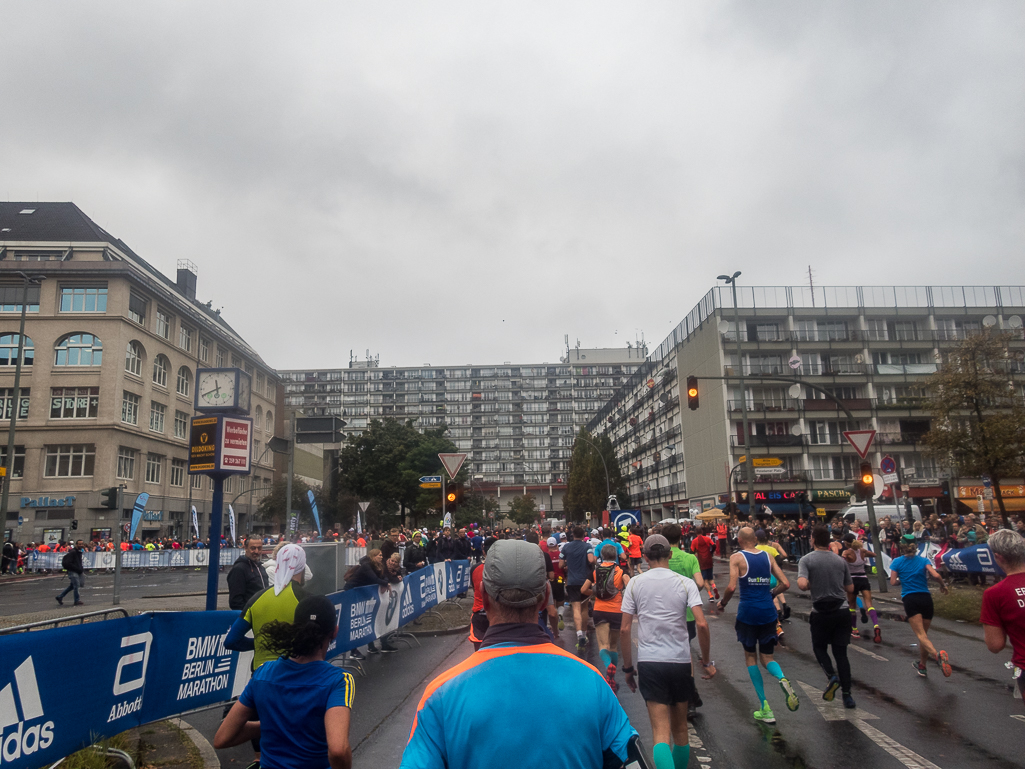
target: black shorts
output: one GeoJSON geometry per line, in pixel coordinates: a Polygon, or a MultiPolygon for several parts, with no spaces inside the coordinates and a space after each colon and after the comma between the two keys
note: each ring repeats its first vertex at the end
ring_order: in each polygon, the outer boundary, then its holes
{"type": "Polygon", "coordinates": [[[582,585],[566,585],[566,596],[571,603],[578,602],[582,602],[588,600],[586,597],[582,596],[581,591],[582,585]]]}
{"type": "Polygon", "coordinates": [[[630,557],[630,563],[635,566],[639,566],[642,562],[642,558],[640,557],[630,557]]]}
{"type": "Polygon", "coordinates": [[[482,641],[489,627],[489,617],[482,611],[474,611],[471,616],[470,640],[478,643],[482,641]]]}
{"type": "Polygon", "coordinates": [[[767,655],[772,655],[777,641],[777,623],[773,622],[760,625],[750,625],[737,620],[735,626],[738,641],[742,644],[746,652],[754,654],[756,650],[767,655]]]}
{"type": "Polygon", "coordinates": [[[714,580],[714,571],[712,567],[707,569],[701,569],[701,575],[704,580],[714,580]]]}
{"type": "Polygon", "coordinates": [[[696,620],[687,620],[687,625],[689,640],[693,640],[696,635],[696,620]]]}
{"type": "Polygon", "coordinates": [[[651,662],[637,662],[638,686],[644,700],[666,705],[691,702],[694,690],[694,683],[691,663],[651,662]]]}
{"type": "Polygon", "coordinates": [[[605,623],[609,624],[611,629],[620,631],[622,622],[622,613],[618,612],[610,612],[594,610],[592,615],[595,626],[605,623]]]}
{"type": "Polygon", "coordinates": [[[855,593],[858,594],[864,591],[871,591],[871,588],[869,580],[867,576],[858,575],[856,576],[852,576],[853,585],[855,593]]]}
{"type": "Polygon", "coordinates": [[[932,597],[930,593],[915,592],[904,596],[902,600],[906,616],[909,618],[916,615],[921,615],[924,620],[931,620],[934,615],[934,609],[932,597]]]}
{"type": "Polygon", "coordinates": [[[553,580],[551,584],[553,600],[556,604],[561,604],[565,602],[566,598],[564,583],[559,580],[553,580]]]}

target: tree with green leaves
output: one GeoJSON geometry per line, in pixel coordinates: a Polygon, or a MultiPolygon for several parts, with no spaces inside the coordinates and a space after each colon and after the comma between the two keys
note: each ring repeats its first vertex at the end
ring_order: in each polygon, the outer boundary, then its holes
{"type": "Polygon", "coordinates": [[[932,417],[931,429],[924,439],[930,453],[946,463],[961,477],[989,476],[1005,527],[1011,526],[999,485],[1002,478],[1021,476],[1025,457],[1025,405],[1011,378],[1015,352],[1009,344],[1015,339],[1011,334],[987,331],[968,337],[946,352],[945,360],[930,380],[928,407],[932,417]]]}
{"type": "MultiPolygon", "coordinates": [[[[420,489],[419,478],[424,475],[436,475],[443,471],[437,454],[455,452],[455,445],[444,436],[447,426],[421,433],[415,429],[413,419],[403,422],[393,419],[371,420],[368,430],[358,436],[351,436],[341,450],[339,458],[339,486],[362,500],[374,501],[383,519],[378,523],[383,526],[393,524],[396,511],[403,514],[408,510],[416,523],[434,506],[441,510],[440,490],[420,489]]],[[[466,479],[463,470],[456,480],[466,479]]]]}
{"type": "Polygon", "coordinates": [[[517,494],[509,504],[509,508],[508,517],[515,523],[519,525],[527,525],[538,522],[539,510],[535,498],[532,494],[528,493],[522,496],[517,494]]]}
{"type": "Polygon", "coordinates": [[[460,527],[476,522],[484,524],[490,523],[489,513],[493,512],[497,513],[500,509],[500,503],[492,496],[486,497],[479,493],[465,495],[456,511],[453,522],[460,527]]]}
{"type": "Polygon", "coordinates": [[[564,504],[568,520],[583,520],[585,512],[596,514],[605,509],[609,491],[616,496],[621,508],[629,508],[629,497],[612,444],[607,435],[593,436],[582,427],[574,443],[570,464],[570,471],[564,504]]]}
{"type": "MultiPolygon", "coordinates": [[[[285,503],[286,491],[286,479],[282,478],[272,484],[270,492],[261,500],[257,508],[257,516],[259,520],[272,521],[287,529],[288,517],[285,503]]],[[[312,488],[319,512],[325,512],[327,508],[321,488],[311,487],[298,476],[293,476],[292,491],[292,509],[300,511],[300,518],[301,526],[313,528],[313,520],[310,511],[308,496],[307,492],[312,488]]],[[[327,531],[330,521],[324,516],[321,521],[323,529],[327,531]]]]}

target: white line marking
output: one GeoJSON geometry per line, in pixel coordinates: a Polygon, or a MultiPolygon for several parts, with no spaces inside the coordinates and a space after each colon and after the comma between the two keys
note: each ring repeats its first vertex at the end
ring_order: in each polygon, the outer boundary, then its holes
{"type": "Polygon", "coordinates": [[[1025,715],[1011,715],[1010,717],[1013,719],[1019,720],[1020,721],[1025,722],[1025,715]]]}
{"type": "Polygon", "coordinates": [[[888,659],[876,654],[875,653],[854,644],[850,644],[848,648],[857,651],[874,659],[881,661],[888,662],[888,659]]]}
{"type": "Polygon", "coordinates": [[[910,769],[941,769],[940,767],[893,740],[874,727],[860,720],[853,720],[852,724],[888,753],[910,769]]]}
{"type": "Polygon", "coordinates": [[[849,710],[843,707],[842,701],[838,696],[832,703],[822,700],[820,691],[801,681],[796,682],[802,687],[812,700],[820,713],[826,721],[838,721],[845,720],[861,731],[875,743],[909,769],[941,769],[940,767],[900,744],[866,722],[871,719],[878,720],[878,717],[859,708],[849,710]]]}

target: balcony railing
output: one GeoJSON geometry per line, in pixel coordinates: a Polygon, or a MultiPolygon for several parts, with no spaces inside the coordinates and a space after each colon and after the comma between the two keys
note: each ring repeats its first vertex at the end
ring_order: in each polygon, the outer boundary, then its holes
{"type": "Polygon", "coordinates": [[[900,444],[913,446],[922,443],[924,438],[925,432],[914,432],[900,431],[898,432],[877,432],[874,442],[880,445],[896,445],[900,444]]]}
{"type": "MultiPolygon", "coordinates": [[[[803,403],[805,411],[823,411],[836,412],[840,410],[836,402],[830,399],[805,399],[803,403]]],[[[870,410],[872,407],[872,399],[866,398],[860,398],[846,399],[840,398],[840,403],[846,408],[851,411],[858,410],[870,410]]]]}
{"type": "MultiPolygon", "coordinates": [[[[796,411],[800,409],[802,401],[797,399],[786,398],[784,399],[769,401],[747,400],[747,408],[749,412],[770,412],[774,413],[789,411],[796,411]]],[[[727,400],[727,407],[730,411],[734,411],[738,412],[742,411],[743,402],[739,399],[727,400]]]]}
{"type": "Polygon", "coordinates": [[[753,447],[778,447],[801,446],[805,444],[805,436],[801,435],[753,435],[749,436],[750,440],[746,445],[743,436],[735,435],[731,435],[731,446],[738,447],[749,445],[753,447]]]}
{"type": "Polygon", "coordinates": [[[875,364],[875,373],[879,375],[926,375],[936,373],[938,366],[936,363],[920,363],[916,364],[875,364]]]}

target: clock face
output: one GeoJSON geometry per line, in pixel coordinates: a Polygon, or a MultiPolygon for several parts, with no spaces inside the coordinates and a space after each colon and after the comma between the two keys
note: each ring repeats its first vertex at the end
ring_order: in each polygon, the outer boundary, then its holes
{"type": "Polygon", "coordinates": [[[229,371],[210,371],[201,373],[198,379],[198,401],[201,406],[212,407],[226,407],[235,405],[235,374],[229,371]]]}

